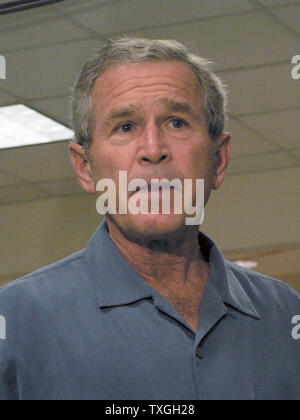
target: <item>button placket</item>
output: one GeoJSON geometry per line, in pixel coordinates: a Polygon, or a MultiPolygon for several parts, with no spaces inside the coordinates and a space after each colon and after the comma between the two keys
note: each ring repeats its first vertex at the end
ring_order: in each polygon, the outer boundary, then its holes
{"type": "Polygon", "coordinates": [[[201,346],[198,346],[196,352],[196,356],[197,358],[202,359],[204,355],[203,352],[203,350],[201,346]]]}

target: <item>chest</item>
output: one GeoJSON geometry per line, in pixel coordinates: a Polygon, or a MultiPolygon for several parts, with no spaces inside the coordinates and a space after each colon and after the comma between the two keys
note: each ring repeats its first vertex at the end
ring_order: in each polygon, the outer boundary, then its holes
{"type": "Polygon", "coordinates": [[[192,328],[195,332],[197,330],[198,320],[201,302],[202,293],[195,289],[194,293],[190,293],[182,294],[184,293],[164,292],[161,293],[164,297],[176,310],[185,320],[192,328]]]}
{"type": "Polygon", "coordinates": [[[185,284],[177,284],[169,285],[166,287],[162,287],[162,285],[156,285],[156,289],[176,310],[192,328],[195,332],[197,331],[198,321],[201,303],[204,289],[209,277],[209,266],[204,266],[202,270],[202,278],[196,278],[185,284]]]}
{"type": "MultiPolygon", "coordinates": [[[[200,360],[195,354],[194,337],[170,317],[158,311],[151,299],[143,299],[133,304],[102,308],[94,307],[92,298],[80,305],[72,305],[72,316],[66,320],[65,306],[57,304],[57,310],[54,317],[51,305],[49,311],[41,310],[36,315],[33,329],[29,324],[19,335],[19,341],[12,344],[19,348],[19,359],[8,377],[13,377],[17,368],[16,387],[24,399],[119,400],[146,400],[273,399],[299,399],[300,380],[299,371],[299,341],[285,338],[290,333],[277,317],[268,316],[267,320],[258,320],[233,310],[226,317],[216,318],[214,324],[210,324],[211,313],[201,319],[204,339],[201,345],[204,357],[200,360]],[[276,335],[274,330],[273,325],[277,327],[276,335]]],[[[212,295],[206,295],[202,300],[202,305],[206,305],[206,298],[211,299],[212,295]]],[[[16,354],[13,347],[11,354],[16,354]]]]}

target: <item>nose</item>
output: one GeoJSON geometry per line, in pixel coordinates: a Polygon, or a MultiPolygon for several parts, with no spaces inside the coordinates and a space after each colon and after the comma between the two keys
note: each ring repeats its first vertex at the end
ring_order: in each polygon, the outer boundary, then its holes
{"type": "Polygon", "coordinates": [[[138,160],[141,165],[157,164],[164,163],[168,162],[170,158],[170,152],[169,148],[164,140],[163,135],[160,129],[155,123],[156,122],[151,122],[146,126],[141,135],[139,143],[139,149],[137,155],[138,160]]]}

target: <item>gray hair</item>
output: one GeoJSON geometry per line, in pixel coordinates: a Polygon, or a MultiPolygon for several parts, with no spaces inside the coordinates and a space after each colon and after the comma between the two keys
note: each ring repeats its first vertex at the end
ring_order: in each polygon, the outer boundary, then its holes
{"type": "Polygon", "coordinates": [[[186,63],[194,72],[203,90],[203,103],[207,118],[208,127],[208,131],[212,139],[216,139],[224,130],[227,119],[227,93],[223,82],[211,71],[210,67],[211,63],[207,60],[197,55],[188,49],[188,47],[174,40],[159,40],[143,39],[132,37],[124,37],[114,40],[109,40],[94,52],[92,56],[84,66],[72,90],[71,103],[72,110],[71,125],[75,134],[73,142],[82,145],[88,157],[90,157],[89,152],[93,137],[94,117],[92,97],[92,91],[95,83],[99,76],[108,68],[118,64],[151,61],[149,60],[180,61],[186,63]]]}

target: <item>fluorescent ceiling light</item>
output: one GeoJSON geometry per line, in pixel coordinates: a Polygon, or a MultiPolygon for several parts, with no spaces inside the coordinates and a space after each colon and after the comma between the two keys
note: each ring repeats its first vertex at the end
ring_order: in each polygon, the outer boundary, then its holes
{"type": "Polygon", "coordinates": [[[20,104],[6,107],[0,107],[0,149],[5,149],[52,142],[68,140],[72,139],[73,135],[73,131],[61,124],[51,119],[24,105],[20,104]]]}
{"type": "Polygon", "coordinates": [[[238,261],[233,261],[237,264],[245,268],[249,268],[250,269],[254,268],[258,266],[258,263],[256,261],[242,260],[236,260],[238,261]]]}

